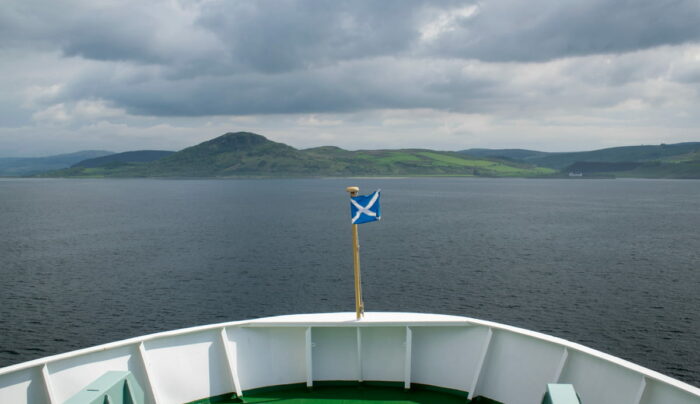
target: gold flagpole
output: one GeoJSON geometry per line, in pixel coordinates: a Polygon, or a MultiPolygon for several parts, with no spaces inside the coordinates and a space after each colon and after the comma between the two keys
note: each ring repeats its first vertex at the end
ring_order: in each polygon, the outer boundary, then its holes
{"type": "MultiPolygon", "coordinates": [[[[359,320],[364,314],[364,304],[362,300],[362,292],[361,288],[359,247],[358,226],[357,224],[352,224],[353,246],[354,271],[355,289],[356,317],[359,320]]],[[[359,187],[350,186],[345,189],[349,192],[351,197],[357,196],[359,192],[359,187]]]]}

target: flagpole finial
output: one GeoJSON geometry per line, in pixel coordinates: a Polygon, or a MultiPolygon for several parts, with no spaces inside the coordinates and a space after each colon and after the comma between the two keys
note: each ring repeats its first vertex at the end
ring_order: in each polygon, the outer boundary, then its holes
{"type": "Polygon", "coordinates": [[[357,196],[357,195],[359,192],[359,187],[355,186],[350,186],[346,188],[346,190],[349,194],[350,192],[350,196],[357,196]]]}

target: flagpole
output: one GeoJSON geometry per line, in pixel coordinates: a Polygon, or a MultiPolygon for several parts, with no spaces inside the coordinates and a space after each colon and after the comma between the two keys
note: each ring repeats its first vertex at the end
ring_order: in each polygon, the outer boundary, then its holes
{"type": "MultiPolygon", "coordinates": [[[[355,292],[356,314],[356,319],[360,319],[364,314],[364,305],[362,300],[362,296],[360,272],[359,242],[358,231],[358,224],[352,224],[353,246],[354,274],[355,292]]],[[[353,197],[357,196],[360,188],[352,186],[345,189],[353,197]]]]}

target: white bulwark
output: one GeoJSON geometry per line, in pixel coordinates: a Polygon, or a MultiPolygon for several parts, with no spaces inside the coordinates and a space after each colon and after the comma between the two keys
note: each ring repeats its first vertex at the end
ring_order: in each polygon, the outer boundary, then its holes
{"type": "Polygon", "coordinates": [[[356,321],[356,313],[307,314],[275,317],[202,326],[139,337],[45,358],[0,369],[0,403],[63,403],[107,371],[130,371],[143,389],[147,403],[179,404],[231,392],[242,392],[261,387],[332,380],[400,382],[406,386],[417,383],[467,392],[470,397],[482,396],[508,404],[537,404],[541,402],[550,382],[572,384],[584,404],[700,404],[700,389],[629,362],[559,338],[496,323],[458,316],[406,313],[370,313],[356,321]]]}

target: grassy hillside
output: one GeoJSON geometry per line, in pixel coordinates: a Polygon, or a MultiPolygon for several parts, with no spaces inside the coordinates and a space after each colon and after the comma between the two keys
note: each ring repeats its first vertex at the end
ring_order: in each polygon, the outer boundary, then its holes
{"type": "Polygon", "coordinates": [[[700,159],[695,160],[678,162],[662,162],[664,161],[644,163],[631,170],[613,172],[614,175],[619,178],[657,178],[680,179],[700,179],[700,159]]]}
{"type": "Polygon", "coordinates": [[[568,177],[568,172],[576,172],[583,173],[584,177],[601,177],[670,178],[700,178],[700,141],[667,145],[665,144],[649,146],[628,146],[581,152],[561,153],[550,153],[518,149],[472,149],[459,152],[476,156],[498,156],[543,167],[559,170],[558,177],[568,177]]]}
{"type": "Polygon", "coordinates": [[[700,159],[700,142],[686,142],[688,143],[616,147],[590,151],[555,153],[518,149],[467,149],[459,152],[476,157],[498,157],[530,163],[538,166],[547,167],[559,170],[578,162],[606,162],[610,163],[625,162],[649,162],[654,161],[675,162],[690,161],[700,159]]]}
{"type": "Polygon", "coordinates": [[[700,142],[667,145],[619,147],[585,152],[565,153],[550,153],[519,149],[504,149],[500,150],[474,149],[458,152],[448,152],[420,149],[382,150],[365,150],[351,151],[332,146],[328,146],[299,150],[285,144],[274,142],[254,133],[229,133],[175,153],[154,151],[127,152],[79,163],[70,168],[48,172],[41,175],[52,177],[247,177],[370,176],[476,176],[499,177],[568,177],[569,171],[582,172],[584,177],[612,178],[617,177],[661,178],[700,178],[700,142]]]}
{"type": "Polygon", "coordinates": [[[122,164],[97,167],[78,167],[46,173],[46,176],[66,177],[209,177],[254,176],[276,177],[285,176],[355,176],[450,175],[475,176],[510,176],[527,177],[547,175],[556,172],[550,169],[534,167],[530,164],[496,159],[482,159],[469,157],[461,153],[414,149],[400,150],[372,150],[350,151],[330,146],[299,150],[287,145],[271,141],[260,135],[245,132],[229,133],[183,150],[152,162],[140,163],[131,162],[122,164]]]}
{"type": "Polygon", "coordinates": [[[130,163],[136,163],[151,162],[175,153],[171,151],[151,150],[140,150],[138,151],[133,151],[111,154],[110,155],[83,160],[71,166],[72,167],[93,168],[105,166],[109,165],[113,167],[130,163]]]}
{"type": "Polygon", "coordinates": [[[700,151],[700,142],[695,142],[691,143],[683,143],[668,145],[632,146],[610,148],[598,150],[582,152],[562,153],[550,153],[546,155],[534,156],[524,159],[526,161],[536,165],[558,169],[566,167],[577,162],[641,162],[662,161],[675,162],[686,161],[696,156],[700,151]]]}
{"type": "Polygon", "coordinates": [[[23,157],[15,158],[0,158],[0,176],[25,176],[45,172],[51,170],[56,170],[68,167],[83,160],[112,154],[113,152],[97,150],[87,150],[73,153],[42,157],[27,158],[23,157]]]}
{"type": "Polygon", "coordinates": [[[539,157],[548,155],[552,153],[523,149],[492,149],[475,148],[471,149],[463,150],[459,152],[475,157],[489,157],[524,161],[531,158],[539,157]]]}

